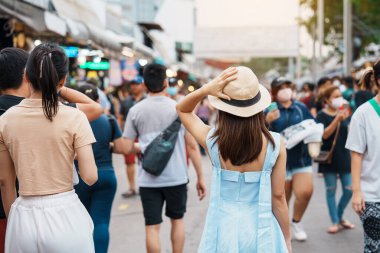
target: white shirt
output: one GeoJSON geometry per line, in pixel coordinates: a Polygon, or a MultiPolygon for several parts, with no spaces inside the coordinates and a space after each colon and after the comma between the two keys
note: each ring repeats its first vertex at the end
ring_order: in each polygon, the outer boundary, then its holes
{"type": "Polygon", "coordinates": [[[359,107],[352,117],[350,128],[346,145],[346,148],[357,153],[363,154],[362,170],[361,177],[361,189],[364,196],[364,200],[367,202],[380,202],[380,117],[370,103],[368,102],[359,107]]]}

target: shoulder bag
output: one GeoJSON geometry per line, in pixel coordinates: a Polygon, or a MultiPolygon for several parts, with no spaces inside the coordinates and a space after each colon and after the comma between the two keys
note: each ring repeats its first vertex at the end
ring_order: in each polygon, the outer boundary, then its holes
{"type": "Polygon", "coordinates": [[[328,151],[320,151],[320,155],[319,153],[318,157],[314,158],[314,162],[321,164],[331,164],[332,162],[333,151],[334,151],[336,144],[337,140],[340,130],[341,123],[339,121],[337,128],[332,145],[330,150],[328,151]]]}
{"type": "Polygon", "coordinates": [[[163,172],[171,157],[174,151],[175,146],[177,141],[178,135],[181,126],[181,122],[179,117],[172,123],[162,132],[149,144],[140,158],[142,161],[142,168],[147,172],[155,176],[159,176],[163,172]]]}

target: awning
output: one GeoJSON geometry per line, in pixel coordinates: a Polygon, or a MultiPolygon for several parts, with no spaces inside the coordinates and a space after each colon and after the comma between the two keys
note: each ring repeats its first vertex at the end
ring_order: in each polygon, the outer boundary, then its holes
{"type": "Polygon", "coordinates": [[[56,15],[47,11],[45,11],[27,3],[19,1],[14,1],[10,3],[5,2],[0,5],[0,10],[12,17],[24,23],[28,26],[34,30],[38,32],[52,32],[62,36],[66,36],[67,29],[66,28],[66,24],[64,20],[56,15]]]}
{"type": "Polygon", "coordinates": [[[90,34],[88,29],[84,23],[76,21],[69,18],[66,18],[66,23],[68,28],[68,32],[71,38],[72,38],[78,41],[86,41],[90,39],[90,34]]]}
{"type": "Polygon", "coordinates": [[[194,54],[199,59],[227,59],[246,60],[255,57],[297,57],[299,50],[298,29],[298,25],[292,26],[282,26],[230,27],[197,27],[195,32],[194,47],[194,54]]]}
{"type": "Polygon", "coordinates": [[[135,41],[133,44],[133,49],[137,51],[139,53],[144,55],[145,57],[152,58],[156,57],[156,54],[153,49],[150,48],[141,43],[135,41]]]}
{"type": "Polygon", "coordinates": [[[90,34],[90,39],[100,46],[108,48],[112,50],[119,51],[121,50],[121,45],[119,41],[118,35],[117,35],[113,32],[109,30],[102,29],[89,24],[87,26],[89,30],[90,34]]]}

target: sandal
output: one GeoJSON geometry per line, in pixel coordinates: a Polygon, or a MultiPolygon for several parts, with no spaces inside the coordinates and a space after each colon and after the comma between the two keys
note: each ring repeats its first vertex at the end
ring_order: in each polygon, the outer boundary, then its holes
{"type": "Polygon", "coordinates": [[[339,232],[341,229],[339,225],[337,224],[335,224],[333,225],[328,228],[327,232],[331,234],[335,234],[339,232]]]}
{"type": "Polygon", "coordinates": [[[134,190],[129,190],[126,192],[121,194],[123,198],[129,198],[137,195],[137,192],[134,190]]]}
{"type": "Polygon", "coordinates": [[[354,229],[355,227],[356,226],[349,221],[347,220],[341,220],[340,225],[345,229],[354,229]]]}

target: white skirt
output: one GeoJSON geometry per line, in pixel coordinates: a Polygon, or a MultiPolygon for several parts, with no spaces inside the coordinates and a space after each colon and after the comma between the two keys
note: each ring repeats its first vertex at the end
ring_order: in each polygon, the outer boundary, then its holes
{"type": "Polygon", "coordinates": [[[27,197],[18,197],[12,206],[8,220],[6,235],[5,249],[5,253],[94,253],[93,230],[94,226],[90,216],[85,208],[80,201],[73,189],[72,191],[63,193],[45,196],[27,197]]]}

